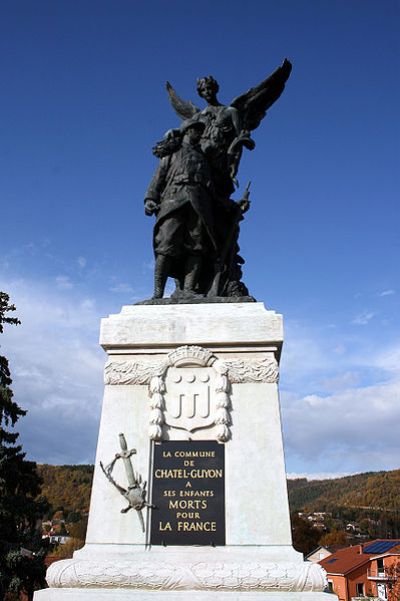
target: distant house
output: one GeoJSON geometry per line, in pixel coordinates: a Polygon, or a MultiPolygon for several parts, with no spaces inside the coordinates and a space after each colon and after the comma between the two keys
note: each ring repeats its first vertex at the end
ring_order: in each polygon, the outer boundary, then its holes
{"type": "Polygon", "coordinates": [[[70,539],[70,537],[66,535],[52,535],[48,538],[50,538],[50,543],[53,544],[66,544],[70,539]]]}
{"type": "Polygon", "coordinates": [[[396,562],[400,562],[400,540],[378,539],[361,545],[357,545],[338,550],[318,562],[326,571],[330,590],[336,593],[340,601],[352,601],[352,599],[368,596],[376,598],[383,601],[387,601],[389,587],[394,584],[390,569],[396,562]]]}
{"type": "Polygon", "coordinates": [[[344,548],[344,545],[334,545],[330,546],[320,546],[315,549],[304,558],[313,563],[317,563],[324,559],[328,557],[338,550],[344,548]]]}
{"type": "Polygon", "coordinates": [[[314,528],[321,530],[326,530],[325,521],[325,517],[330,515],[325,512],[316,512],[310,513],[298,512],[298,516],[309,521],[314,528]]]}
{"type": "Polygon", "coordinates": [[[71,537],[67,535],[47,533],[42,535],[42,540],[48,540],[50,544],[65,544],[69,541],[71,537]]]}
{"type": "Polygon", "coordinates": [[[50,531],[42,533],[42,539],[48,539],[51,544],[66,544],[70,539],[68,533],[65,528],[64,522],[59,524],[53,524],[50,531]]]}

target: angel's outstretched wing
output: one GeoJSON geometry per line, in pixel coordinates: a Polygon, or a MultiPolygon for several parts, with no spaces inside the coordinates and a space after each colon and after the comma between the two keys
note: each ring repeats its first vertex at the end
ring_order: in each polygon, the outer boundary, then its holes
{"type": "Polygon", "coordinates": [[[169,97],[172,106],[179,117],[184,120],[192,118],[196,113],[200,112],[200,109],[194,105],[191,101],[187,101],[183,100],[179,97],[174,89],[170,83],[166,81],[166,87],[169,97]]]}
{"type": "Polygon", "coordinates": [[[285,84],[290,75],[292,68],[291,64],[286,58],[282,65],[275,70],[271,75],[256,86],[250,89],[245,93],[235,98],[230,105],[234,107],[240,112],[244,129],[251,131],[257,128],[264,117],[268,109],[280,96],[284,90],[285,84]]]}

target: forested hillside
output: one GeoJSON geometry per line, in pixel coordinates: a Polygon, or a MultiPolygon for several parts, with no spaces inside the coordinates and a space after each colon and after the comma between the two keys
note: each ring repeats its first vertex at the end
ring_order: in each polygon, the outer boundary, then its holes
{"type": "MultiPolygon", "coordinates": [[[[338,507],[351,509],[356,508],[383,511],[400,512],[400,469],[388,472],[371,472],[335,479],[309,481],[304,478],[296,480],[288,480],[289,498],[291,511],[330,511],[338,507]]],[[[44,481],[42,495],[46,497],[51,504],[54,510],[60,509],[84,512],[89,508],[91,484],[94,466],[90,465],[60,466],[38,465],[39,472],[44,481]]]]}
{"type": "Polygon", "coordinates": [[[306,479],[288,480],[289,496],[291,511],[329,511],[336,507],[358,508],[388,511],[400,511],[400,469],[388,472],[369,472],[335,479],[307,481],[306,479]]]}
{"type": "MultiPolygon", "coordinates": [[[[296,549],[306,554],[320,544],[357,544],[368,539],[381,538],[400,538],[400,469],[389,472],[367,473],[335,479],[308,481],[304,478],[295,480],[288,480],[289,500],[292,517],[293,544],[296,549]]],[[[38,469],[43,481],[42,496],[46,497],[51,506],[49,513],[45,517],[48,521],[46,527],[50,534],[57,534],[61,530],[65,531],[72,537],[67,545],[59,545],[56,551],[60,557],[70,557],[75,549],[80,548],[84,543],[94,465],[68,465],[62,466],[40,465],[38,469]]]]}
{"type": "Polygon", "coordinates": [[[44,465],[38,465],[38,471],[43,480],[42,492],[41,495],[47,498],[54,511],[62,509],[66,512],[73,512],[86,513],[89,508],[91,487],[94,465],[66,465],[62,466],[44,465]]]}

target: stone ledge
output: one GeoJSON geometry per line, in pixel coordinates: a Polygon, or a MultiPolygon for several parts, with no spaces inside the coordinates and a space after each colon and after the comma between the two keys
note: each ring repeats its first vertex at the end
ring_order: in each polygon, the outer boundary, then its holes
{"type": "Polygon", "coordinates": [[[119,314],[115,314],[101,320],[100,343],[105,350],[120,348],[135,348],[173,346],[189,344],[208,346],[216,345],[248,345],[253,346],[269,343],[281,348],[283,338],[282,315],[266,310],[263,303],[231,303],[186,305],[160,305],[156,306],[146,305],[124,306],[119,314]]]}

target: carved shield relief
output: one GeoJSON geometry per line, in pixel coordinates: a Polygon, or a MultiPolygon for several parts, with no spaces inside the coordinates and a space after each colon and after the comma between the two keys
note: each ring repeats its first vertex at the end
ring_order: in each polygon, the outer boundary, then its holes
{"type": "Polygon", "coordinates": [[[164,416],[166,425],[189,432],[209,427],[213,425],[215,421],[216,402],[215,397],[216,381],[216,371],[210,367],[187,366],[189,367],[170,367],[165,378],[165,391],[164,395],[165,409],[164,416]]]}
{"type": "Polygon", "coordinates": [[[231,437],[232,418],[231,387],[232,383],[269,383],[277,385],[279,375],[279,364],[272,351],[252,359],[237,357],[222,360],[206,348],[197,346],[187,345],[176,348],[167,355],[163,361],[154,361],[138,362],[130,360],[122,361],[109,361],[105,368],[105,383],[111,385],[148,384],[150,405],[149,424],[149,438],[154,441],[173,440],[166,431],[171,428],[185,433],[184,438],[191,439],[191,434],[198,432],[197,438],[203,436],[202,429],[213,428],[212,435],[220,442],[227,442],[231,437]]]}

